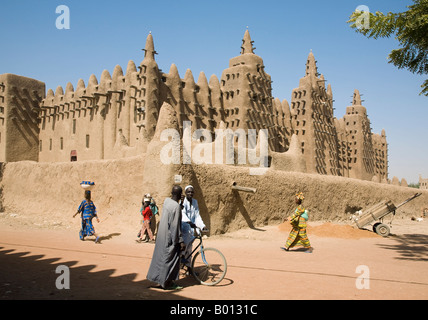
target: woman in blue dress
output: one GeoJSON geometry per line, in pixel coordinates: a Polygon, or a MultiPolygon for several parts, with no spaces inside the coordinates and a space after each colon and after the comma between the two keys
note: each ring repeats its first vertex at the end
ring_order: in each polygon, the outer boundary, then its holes
{"type": "Polygon", "coordinates": [[[82,222],[82,226],[79,234],[80,240],[84,240],[85,236],[92,236],[96,236],[95,243],[99,243],[99,237],[96,233],[91,220],[95,217],[98,223],[100,222],[97,213],[95,205],[91,199],[91,191],[86,189],[85,194],[85,199],[81,203],[77,211],[73,216],[73,219],[77,214],[81,213],[82,222]]]}

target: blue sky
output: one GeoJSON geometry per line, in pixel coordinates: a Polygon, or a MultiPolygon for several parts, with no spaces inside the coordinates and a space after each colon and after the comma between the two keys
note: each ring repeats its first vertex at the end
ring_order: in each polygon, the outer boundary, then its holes
{"type": "Polygon", "coordinates": [[[389,145],[389,177],[405,178],[408,183],[417,182],[419,174],[428,179],[428,153],[427,142],[428,98],[419,94],[424,77],[397,68],[387,62],[388,53],[399,45],[394,38],[373,40],[356,33],[346,22],[353,11],[360,5],[366,5],[371,11],[394,12],[405,11],[411,0],[303,0],[299,1],[275,0],[255,1],[251,0],[183,1],[101,1],[29,0],[1,1],[0,24],[2,46],[0,50],[0,73],[12,73],[38,79],[54,90],[59,84],[65,88],[68,81],[76,87],[79,77],[87,83],[92,73],[99,79],[104,68],[112,72],[117,63],[125,70],[130,59],[138,65],[142,60],[145,40],[149,32],[153,34],[159,67],[166,73],[174,62],[183,78],[187,68],[191,69],[196,81],[201,70],[209,77],[214,73],[220,78],[223,70],[228,67],[229,58],[239,55],[244,31],[248,25],[257,54],[263,58],[266,70],[273,78],[273,96],[291,101],[291,91],[298,86],[300,77],[304,76],[306,60],[311,48],[318,63],[318,69],[332,86],[334,98],[335,116],[341,119],[350,103],[354,89],[360,89],[374,132],[379,133],[385,128],[389,145]],[[55,23],[59,15],[55,12],[58,5],[67,5],[70,10],[70,30],[57,30],[55,23]]]}

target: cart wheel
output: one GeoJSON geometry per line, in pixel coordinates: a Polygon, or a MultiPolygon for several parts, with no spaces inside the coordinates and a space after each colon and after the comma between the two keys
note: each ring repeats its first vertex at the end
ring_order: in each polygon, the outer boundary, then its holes
{"type": "Polygon", "coordinates": [[[378,222],[374,224],[373,227],[373,232],[377,233],[376,229],[381,223],[382,222],[378,222]]]}
{"type": "Polygon", "coordinates": [[[380,223],[376,228],[376,233],[384,237],[387,237],[390,233],[390,229],[386,224],[380,223]]]}

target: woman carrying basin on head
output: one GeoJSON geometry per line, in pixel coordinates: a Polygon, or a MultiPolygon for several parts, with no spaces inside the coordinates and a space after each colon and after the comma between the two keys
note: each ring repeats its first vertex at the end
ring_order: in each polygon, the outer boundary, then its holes
{"type": "Polygon", "coordinates": [[[302,246],[308,250],[304,251],[310,253],[314,250],[312,248],[306,232],[308,216],[307,211],[302,205],[304,198],[302,191],[296,195],[295,201],[298,206],[292,216],[288,218],[292,226],[292,229],[290,233],[286,242],[285,246],[280,248],[288,252],[290,248],[297,246],[302,246]]]}
{"type": "Polygon", "coordinates": [[[86,236],[92,236],[96,236],[95,243],[99,243],[99,237],[96,233],[92,223],[92,218],[96,217],[98,224],[100,221],[97,215],[97,211],[94,203],[91,199],[91,191],[86,189],[85,194],[85,199],[81,203],[77,211],[73,216],[73,219],[77,214],[81,213],[81,217],[82,221],[81,229],[79,233],[80,240],[83,241],[86,236]]]}

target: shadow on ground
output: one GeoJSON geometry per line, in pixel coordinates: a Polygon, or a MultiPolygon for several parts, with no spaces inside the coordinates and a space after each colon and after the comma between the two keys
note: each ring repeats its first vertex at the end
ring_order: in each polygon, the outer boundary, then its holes
{"type": "MultiPolygon", "coordinates": [[[[174,291],[167,291],[154,287],[153,283],[147,280],[135,281],[137,274],[133,273],[119,276],[113,276],[116,270],[112,269],[93,272],[95,265],[76,266],[78,262],[74,261],[58,262],[60,258],[47,258],[43,255],[33,255],[29,252],[23,252],[0,247],[0,300],[108,300],[138,300],[142,299],[171,300],[187,299],[176,295],[174,291]],[[56,283],[58,278],[65,273],[56,270],[59,265],[65,265],[70,269],[70,289],[57,290],[56,283]]],[[[192,285],[192,279],[183,279],[183,285],[192,285]]]]}
{"type": "Polygon", "coordinates": [[[389,238],[396,243],[386,244],[379,244],[380,247],[385,249],[397,251],[397,255],[396,259],[403,260],[424,261],[428,261],[428,235],[422,234],[405,234],[403,235],[393,235],[389,238]]]}

